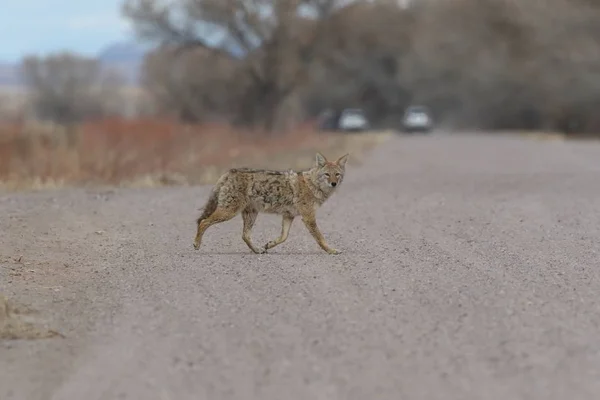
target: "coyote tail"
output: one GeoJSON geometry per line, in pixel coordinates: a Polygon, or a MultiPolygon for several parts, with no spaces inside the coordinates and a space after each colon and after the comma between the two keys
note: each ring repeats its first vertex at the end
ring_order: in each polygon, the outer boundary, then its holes
{"type": "Polygon", "coordinates": [[[209,216],[216,210],[218,202],[218,190],[213,190],[211,193],[209,198],[206,204],[202,210],[202,214],[199,216],[197,220],[197,224],[198,224],[209,216]]]}
{"type": "Polygon", "coordinates": [[[203,208],[202,214],[200,216],[197,220],[197,224],[200,224],[200,222],[210,216],[216,209],[218,205],[218,198],[220,190],[225,180],[222,176],[217,182],[212,190],[207,202],[203,208]]]}

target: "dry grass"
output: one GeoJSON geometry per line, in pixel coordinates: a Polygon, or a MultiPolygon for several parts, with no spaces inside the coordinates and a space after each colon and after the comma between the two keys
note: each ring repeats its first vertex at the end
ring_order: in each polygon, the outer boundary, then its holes
{"type": "Polygon", "coordinates": [[[0,295],[0,340],[28,339],[31,340],[64,336],[58,332],[44,328],[29,321],[27,321],[27,317],[37,312],[27,307],[17,305],[7,300],[4,296],[0,295]]]}
{"type": "Polygon", "coordinates": [[[295,168],[309,166],[313,159],[315,151],[322,151],[326,156],[335,157],[345,152],[352,152],[351,161],[360,163],[363,153],[390,135],[386,133],[352,134],[322,134],[308,127],[287,134],[270,137],[253,132],[242,131],[219,125],[190,126],[163,119],[128,120],[114,119],[95,122],[88,122],[70,130],[48,125],[30,125],[19,123],[0,126],[0,185],[6,189],[36,189],[86,185],[150,186],[174,184],[200,184],[211,183],[227,168],[240,165],[271,168],[295,168]]]}

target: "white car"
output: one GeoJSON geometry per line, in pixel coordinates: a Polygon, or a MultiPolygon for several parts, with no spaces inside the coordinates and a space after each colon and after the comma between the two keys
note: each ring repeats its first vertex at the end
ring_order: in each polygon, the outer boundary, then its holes
{"type": "Polygon", "coordinates": [[[345,131],[363,131],[369,129],[369,123],[364,113],[361,109],[344,109],[341,114],[338,120],[338,128],[345,131]]]}
{"type": "Polygon", "coordinates": [[[433,122],[431,116],[431,114],[428,108],[424,106],[411,106],[406,109],[403,118],[402,123],[405,131],[410,132],[427,132],[431,130],[433,126],[433,122]]]}

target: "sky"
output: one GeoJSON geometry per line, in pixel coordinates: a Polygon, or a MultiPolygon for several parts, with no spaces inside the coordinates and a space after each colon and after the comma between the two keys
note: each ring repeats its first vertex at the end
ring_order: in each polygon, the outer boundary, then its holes
{"type": "Polygon", "coordinates": [[[120,8],[123,0],[1,0],[0,13],[0,62],[14,62],[20,60],[24,55],[33,53],[42,54],[63,50],[69,50],[92,56],[96,55],[101,49],[115,41],[128,40],[133,39],[127,23],[121,16],[120,8]]]}

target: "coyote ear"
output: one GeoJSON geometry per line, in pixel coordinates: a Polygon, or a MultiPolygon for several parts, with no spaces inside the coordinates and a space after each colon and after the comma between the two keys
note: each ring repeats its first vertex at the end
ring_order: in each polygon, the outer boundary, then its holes
{"type": "Polygon", "coordinates": [[[327,160],[326,159],[321,153],[317,152],[316,157],[316,165],[320,167],[322,167],[326,164],[327,160]]]}
{"type": "Polygon", "coordinates": [[[347,154],[339,158],[336,162],[340,167],[345,168],[346,163],[349,157],[349,154],[347,154]]]}

